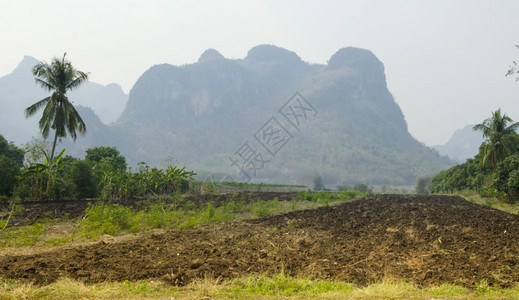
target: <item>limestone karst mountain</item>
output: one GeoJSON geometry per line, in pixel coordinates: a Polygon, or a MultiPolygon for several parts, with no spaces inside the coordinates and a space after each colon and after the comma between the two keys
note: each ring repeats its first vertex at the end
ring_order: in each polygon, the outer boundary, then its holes
{"type": "Polygon", "coordinates": [[[251,49],[244,59],[226,59],[213,48],[204,52],[197,63],[179,66],[165,64],[153,66],[142,75],[131,90],[127,106],[114,128],[117,132],[121,149],[132,162],[145,161],[158,166],[164,159],[173,157],[182,164],[201,172],[225,172],[238,179],[274,182],[308,183],[319,173],[328,184],[350,184],[360,182],[372,184],[412,184],[417,177],[432,174],[452,164],[449,160],[416,140],[409,134],[404,116],[387,88],[383,65],[370,51],[351,47],[341,49],[331,57],[327,65],[310,64],[303,61],[296,53],[271,45],[261,45],[251,49]],[[297,91],[314,110],[299,110],[296,114],[308,113],[295,127],[284,114],[283,109],[296,107],[290,104],[283,106],[297,91]],[[276,151],[270,151],[260,136],[268,128],[278,133],[276,151]],[[252,160],[244,161],[246,150],[255,155],[252,160]]]}
{"type": "MultiPolygon", "coordinates": [[[[126,104],[125,95],[117,85],[102,86],[92,82],[70,95],[87,124],[88,132],[74,143],[65,139],[59,148],[66,147],[68,154],[82,157],[86,148],[103,145],[116,146],[134,167],[143,160],[153,167],[175,162],[199,173],[201,178],[212,173],[227,174],[226,178],[263,182],[311,184],[313,177],[320,174],[327,185],[360,184],[413,184],[418,177],[431,175],[451,165],[451,161],[416,140],[409,134],[404,116],[387,88],[383,64],[368,50],[350,47],[341,49],[333,54],[326,65],[310,64],[304,61],[294,52],[271,45],[260,45],[251,49],[244,59],[227,59],[213,48],[205,51],[196,63],[179,66],[165,64],[153,66],[140,77],[132,88],[126,104]],[[116,110],[123,110],[119,118],[116,110]]],[[[0,104],[4,108],[1,112],[0,132],[9,140],[22,143],[37,135],[37,117],[25,121],[23,113],[24,108],[46,95],[35,83],[30,70],[37,60],[26,56],[13,73],[0,78],[0,104]]]]}

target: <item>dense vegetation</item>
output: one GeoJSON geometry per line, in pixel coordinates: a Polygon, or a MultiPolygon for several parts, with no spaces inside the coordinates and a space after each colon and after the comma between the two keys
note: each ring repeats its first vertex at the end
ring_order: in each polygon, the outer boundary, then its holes
{"type": "Polygon", "coordinates": [[[494,196],[512,203],[519,200],[519,136],[515,130],[519,127],[519,123],[515,123],[498,109],[491,116],[482,123],[474,126],[474,130],[481,130],[486,140],[480,147],[479,152],[474,158],[468,159],[463,163],[441,172],[437,175],[429,179],[423,178],[418,181],[417,192],[428,193],[454,192],[468,189],[478,191],[481,196],[494,196]]]}
{"type": "Polygon", "coordinates": [[[0,133],[0,197],[3,196],[7,197],[12,196],[14,188],[17,182],[17,177],[23,165],[24,155],[23,150],[17,147],[12,143],[8,143],[4,137],[0,133]]]}
{"type": "Polygon", "coordinates": [[[123,199],[163,194],[171,194],[187,190],[190,181],[194,173],[178,166],[169,166],[164,169],[153,168],[142,162],[136,170],[126,167],[126,160],[115,147],[96,147],[87,150],[85,159],[79,159],[68,156],[62,151],[51,161],[48,152],[42,144],[34,144],[27,149],[28,158],[23,166],[24,151],[18,148],[11,143],[7,143],[4,138],[0,136],[0,179],[0,195],[23,200],[66,199],[82,199],[89,198],[112,199],[123,199]]]}

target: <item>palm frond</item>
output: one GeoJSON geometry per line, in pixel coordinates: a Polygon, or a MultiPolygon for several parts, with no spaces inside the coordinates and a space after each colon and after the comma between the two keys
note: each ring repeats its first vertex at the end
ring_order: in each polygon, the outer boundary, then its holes
{"type": "Polygon", "coordinates": [[[83,83],[87,81],[88,81],[88,74],[77,70],[75,70],[73,80],[67,85],[67,89],[74,89],[78,87],[83,83]]]}
{"type": "Polygon", "coordinates": [[[44,80],[39,78],[35,78],[35,82],[39,85],[45,90],[50,91],[54,90],[56,88],[53,85],[48,82],[44,80]]]}
{"type": "Polygon", "coordinates": [[[27,118],[33,115],[42,107],[47,104],[51,97],[47,97],[26,108],[25,111],[26,118],[27,118]]]}

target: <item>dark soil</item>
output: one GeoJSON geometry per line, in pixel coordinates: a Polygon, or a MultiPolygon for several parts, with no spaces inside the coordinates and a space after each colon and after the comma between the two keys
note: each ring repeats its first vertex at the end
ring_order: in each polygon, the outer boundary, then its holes
{"type": "Polygon", "coordinates": [[[41,254],[0,257],[0,277],[22,279],[42,284],[53,282],[63,275],[88,282],[161,279],[180,286],[195,279],[210,277],[224,279],[246,275],[251,273],[272,275],[283,271],[287,274],[339,280],[364,285],[388,278],[410,281],[422,286],[438,285],[444,282],[471,287],[485,278],[490,285],[509,287],[519,282],[519,216],[506,213],[468,202],[461,198],[448,196],[421,196],[379,195],[337,206],[297,212],[255,220],[186,230],[174,230],[119,242],[105,242],[68,249],[55,250],[41,254]]]}

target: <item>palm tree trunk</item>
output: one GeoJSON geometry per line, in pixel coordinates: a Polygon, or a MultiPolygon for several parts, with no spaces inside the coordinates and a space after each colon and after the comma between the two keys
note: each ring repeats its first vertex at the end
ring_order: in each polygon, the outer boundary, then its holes
{"type": "Polygon", "coordinates": [[[57,142],[57,136],[58,138],[57,129],[55,132],[54,142],[53,143],[50,159],[49,166],[53,161],[54,157],[55,149],[57,142]]]}

